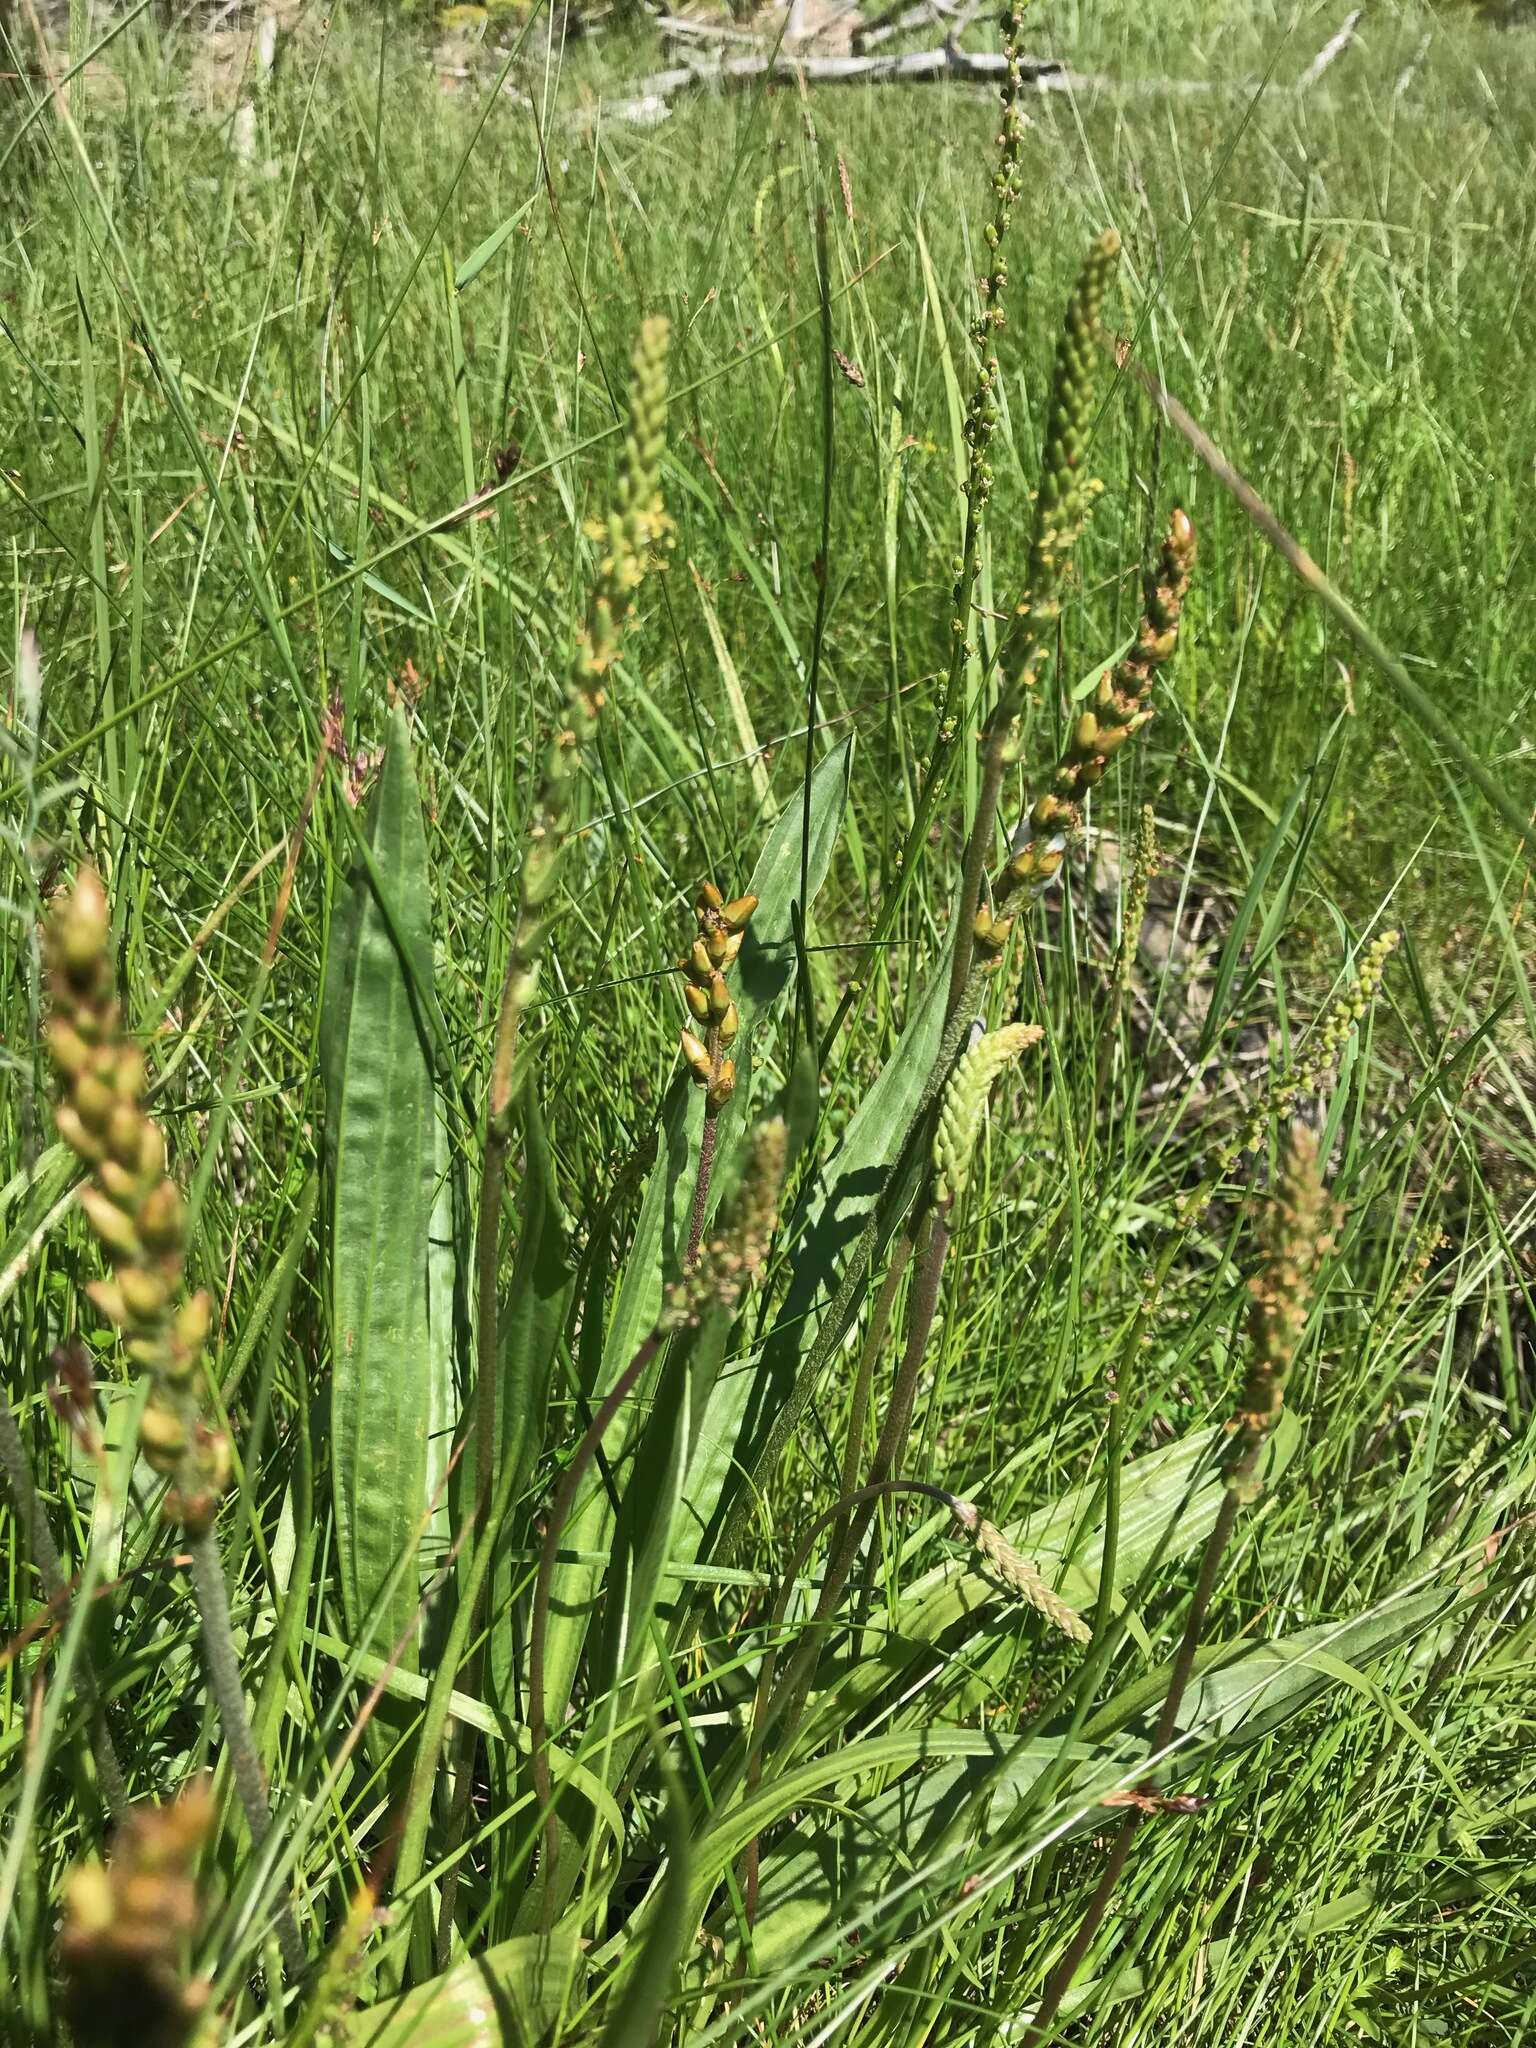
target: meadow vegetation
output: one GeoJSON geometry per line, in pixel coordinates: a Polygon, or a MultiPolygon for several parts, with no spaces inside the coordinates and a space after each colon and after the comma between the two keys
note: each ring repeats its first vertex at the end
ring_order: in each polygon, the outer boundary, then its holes
{"type": "Polygon", "coordinates": [[[685,96],[657,126],[612,109],[659,54],[644,21],[552,45],[541,16],[294,15],[270,74],[215,72],[201,30],[139,5],[39,43],[15,15],[0,158],[0,523],[5,577],[0,998],[0,2036],[18,2041],[483,2045],[1522,2042],[1533,2030],[1536,1018],[1531,943],[1536,32],[1387,3],[1311,91],[1295,86],[1337,19],[1313,7],[1041,4],[970,30],[974,46],[1060,56],[1093,83],[1076,92],[897,86],[685,96]]]}

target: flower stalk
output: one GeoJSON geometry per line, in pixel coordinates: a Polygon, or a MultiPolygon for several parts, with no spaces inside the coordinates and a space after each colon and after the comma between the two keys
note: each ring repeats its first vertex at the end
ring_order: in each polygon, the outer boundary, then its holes
{"type": "Polygon", "coordinates": [[[1099,332],[1104,304],[1119,261],[1119,237],[1107,229],[1091,246],[1071,295],[1058,345],[1041,462],[1025,590],[1017,608],[1015,627],[1000,657],[1002,684],[983,733],[983,766],[976,811],[965,852],[950,985],[951,1012],[958,1006],[978,940],[977,919],[985,870],[990,856],[1005,773],[1019,756],[1019,719],[1026,699],[1037,686],[1052,651],[1063,592],[1075,547],[1099,486],[1083,472],[1083,464],[1096,401],[1099,332]]]}
{"type": "MultiPolygon", "coordinates": [[[[634,594],[672,529],[659,489],[666,428],[670,324],[662,315],[642,322],[631,360],[630,418],[608,520],[588,523],[587,534],[603,548],[583,625],[574,639],[567,682],[564,724],[549,743],[533,803],[510,947],[501,990],[491,1068],[476,1229],[476,1333],[474,1518],[482,1534],[487,1526],[498,1454],[497,1385],[500,1344],[499,1294],[501,1225],[507,1168],[522,1077],[519,1056],[523,1018],[535,998],[588,751],[598,738],[608,672],[618,655],[634,594]]],[[[447,1840],[455,1849],[467,1823],[474,1734],[466,1729],[459,1738],[456,1787],[447,1840]]],[[[447,1960],[459,1866],[452,1864],[440,1902],[438,1957],[447,1960]]],[[[476,1649],[465,1672],[465,1687],[477,1691],[483,1655],[476,1649]]]]}
{"type": "MultiPolygon", "coordinates": [[[[1225,1552],[1241,1508],[1259,1496],[1258,1464],[1264,1444],[1283,1411],[1285,1389],[1309,1315],[1317,1270],[1332,1243],[1333,1209],[1323,1185],[1316,1138],[1308,1126],[1297,1123],[1287,1134],[1277,1185],[1260,1222],[1260,1268],[1250,1284],[1249,1368],[1230,1429],[1233,1441],[1224,1472],[1225,1489],[1216,1520],[1206,1542],[1197,1583],[1151,1743],[1149,1761],[1159,1760],[1172,1745],[1225,1552]]],[[[1028,2039],[1042,2044],[1049,2036],[1061,2004],[1099,1931],[1144,1816],[1157,1809],[1155,1787],[1145,1782],[1136,1789],[1142,1803],[1129,1804],[1072,1942],[1046,1979],[1028,2039]]]]}
{"type": "MultiPolygon", "coordinates": [[[[107,899],[96,871],[84,866],[50,918],[45,945],[52,1001],[46,1041],[62,1087],[55,1127],[88,1170],[79,1203],[110,1264],[110,1275],[87,1286],[88,1298],[119,1331],[129,1358],[150,1383],[139,1421],[139,1448],[147,1464],[168,1481],[162,1512],[187,1537],[207,1674],[218,1707],[237,1791],[253,1841],[260,1846],[272,1825],[267,1790],[244,1694],[214,1521],[233,1466],[229,1438],[203,1406],[203,1351],[211,1319],[211,1301],[203,1290],[186,1295],[187,1211],[181,1192],[168,1173],[163,1135],[146,1108],[144,1058],[126,1035],[116,987],[107,899]]],[[[305,1966],[297,1931],[286,1906],[277,1923],[286,1967],[295,1975],[305,1966]]]]}
{"type": "Polygon", "coordinates": [[[758,899],[750,893],[727,902],[717,884],[705,880],[695,904],[698,935],[679,963],[689,1020],[681,1029],[681,1050],[693,1081],[705,1091],[705,1112],[684,1264],[686,1273],[698,1260],[705,1230],[718,1134],[718,1118],[734,1091],[736,1068],[729,1051],[739,1031],[739,1014],[725,979],[725,971],[734,963],[758,899]]]}

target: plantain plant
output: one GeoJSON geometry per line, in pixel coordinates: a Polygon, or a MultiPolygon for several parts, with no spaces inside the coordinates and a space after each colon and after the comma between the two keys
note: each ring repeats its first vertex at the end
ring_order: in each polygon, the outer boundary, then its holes
{"type": "MultiPolygon", "coordinates": [[[[84,1220],[60,1313],[104,1319],[138,1376],[136,1422],[81,1560],[126,1610],[135,1574],[189,1584],[203,1669],[174,1659],[179,1742],[137,1739],[132,1690],[66,1582],[22,1432],[7,1410],[0,1444],[64,1655],[22,1799],[36,1807],[50,1743],[77,1726],[96,1812],[128,1809],[111,1854],[76,1868],[55,1953],[65,2022],[79,2042],[122,2040],[128,2012],[158,2041],[323,2041],[341,2048],[826,2040],[857,2019],[868,2042],[1052,2040],[1145,1982],[1110,1911],[1131,1859],[1195,1819],[1236,1759],[1396,1654],[1433,1675],[1494,1585],[1488,1548],[1522,1481],[1459,1496],[1376,1605],[1347,1617],[1232,1617],[1224,1592],[1306,1459],[1296,1399],[1362,1240],[1323,1188],[1397,933],[1359,936],[1342,990],[1195,1134],[1141,1099],[1153,1058],[1138,1002],[1158,831],[1143,748],[1199,601],[1193,520],[1159,506],[1128,634],[1071,683],[1070,649],[1102,626],[1083,587],[1120,237],[1095,235],[1067,300],[1039,419],[1028,520],[999,517],[993,472],[1014,375],[1002,321],[1024,174],[1022,19],[1009,11],[984,277],[973,322],[959,532],[921,786],[864,928],[839,899],[856,746],[807,736],[803,781],[751,844],[700,831],[696,891],[646,894],[654,1004],[681,1056],[644,1080],[620,1042],[562,1086],[566,1060],[617,1015],[601,949],[583,986],[562,929],[607,875],[649,889],[613,728],[665,570],[684,446],[666,443],[672,331],[660,317],[639,326],[605,516],[587,525],[572,619],[546,618],[559,690],[529,770],[516,856],[493,834],[492,906],[471,973],[438,944],[459,874],[438,819],[464,792],[423,768],[431,711],[397,688],[377,762],[319,735],[310,795],[323,819],[325,995],[310,1035],[319,1069],[290,1236],[249,1332],[225,1332],[199,1233],[197,1142],[156,1113],[156,1005],[123,962],[132,878],[83,863],[42,915],[59,1169],[84,1220]],[[1044,1447],[1016,1439],[1017,1389],[953,1427],[943,1398],[951,1357],[998,1314],[1013,1321],[1089,1447],[1070,1486],[1047,1486],[1044,1447]],[[852,949],[880,954],[919,885],[934,941],[895,969],[897,1023],[851,1099],[838,1064],[871,992],[852,949]],[[1136,848],[1108,942],[1094,932],[1080,854],[1135,798],[1136,848]],[[1187,1161],[1179,1184],[1097,1205],[1138,1118],[1187,1161]],[[1216,1360],[1247,1353],[1220,1412],[1170,1395],[1166,1358],[1216,1360]],[[1097,1370],[1045,1350],[1045,1289],[1095,1334],[1097,1370]],[[1093,1241],[1138,1232],[1135,1284],[1093,1241]],[[650,1118],[582,1095],[653,1095],[650,1118]],[[829,957],[843,985],[822,1025],[829,957]]],[[[305,836],[298,830],[247,1022],[255,1030],[305,836]]],[[[21,1860],[8,1850],[2,1903],[17,1902],[21,1860]]]]}

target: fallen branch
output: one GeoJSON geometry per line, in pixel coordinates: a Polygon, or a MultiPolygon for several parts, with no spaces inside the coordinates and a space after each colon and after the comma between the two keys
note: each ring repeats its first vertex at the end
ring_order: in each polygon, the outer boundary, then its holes
{"type": "Polygon", "coordinates": [[[754,49],[761,48],[761,38],[753,33],[726,25],[669,14],[663,14],[655,18],[655,26],[666,38],[685,41],[694,40],[717,43],[729,43],[754,49]]]}
{"type": "MultiPolygon", "coordinates": [[[[604,105],[609,118],[652,120],[663,118],[672,99],[699,90],[737,91],[763,81],[816,84],[953,81],[992,84],[1004,75],[1007,63],[1001,53],[968,53],[951,42],[927,51],[891,56],[805,56],[761,54],[723,59],[711,65],[673,67],[636,80],[632,97],[604,105]]],[[[1040,92],[1080,90],[1100,82],[1068,71],[1058,60],[1026,57],[1020,62],[1023,84],[1040,92]]]]}

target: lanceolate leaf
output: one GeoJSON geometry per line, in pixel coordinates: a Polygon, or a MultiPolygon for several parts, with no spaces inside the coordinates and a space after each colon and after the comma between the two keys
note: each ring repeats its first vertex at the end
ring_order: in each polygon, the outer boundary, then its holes
{"type": "MultiPolygon", "coordinates": [[[[337,911],[321,1048],[326,1086],[326,1148],[330,1169],[331,1441],[340,1587],[348,1625],[355,1629],[386,1581],[403,1545],[417,1543],[428,1504],[428,1443],[434,1407],[428,1269],[436,1158],[436,1101],[426,1024],[419,1008],[432,986],[431,899],[427,845],[405,714],[397,708],[366,828],[374,875],[362,863],[350,873],[337,911]]],[[[419,1601],[417,1573],[403,1572],[377,1623],[375,1646],[392,1646],[410,1627],[419,1601]]]]}
{"type": "MultiPolygon", "coordinates": [[[[594,1403],[624,1369],[655,1322],[661,1303],[664,1275],[676,1274],[681,1264],[704,1108],[702,1092],[680,1073],[666,1101],[660,1152],[647,1184],[632,1245],[605,1338],[600,1385],[590,1392],[594,1403]]],[[[750,1117],[753,1041],[791,982],[794,964],[791,905],[800,892],[803,815],[799,803],[787,807],[770,834],[747,887],[759,900],[744,942],[734,983],[740,1023],[733,1051],[737,1065],[737,1088],[721,1117],[713,1186],[717,1192],[731,1183],[733,1152],[750,1117]]],[[[559,1726],[603,1573],[594,1566],[569,1564],[557,1573],[547,1650],[548,1710],[552,1725],[559,1726]]],[[[826,874],[846,804],[853,742],[843,741],[813,772],[807,873],[813,900],[826,874]]],[[[601,1487],[596,1486],[571,1521],[566,1547],[599,1552],[607,1547],[612,1517],[601,1487]]],[[[661,1561],[669,1551],[674,1491],[668,1505],[637,1500],[633,1544],[661,1561]],[[656,1512],[666,1519],[659,1535],[651,1526],[656,1512]]],[[[678,1418],[653,1411],[652,1426],[670,1434],[678,1418]]]]}
{"type": "MultiPolygon", "coordinates": [[[[574,1280],[545,1125],[532,1085],[524,1087],[523,1127],[526,1164],[520,1190],[520,1225],[507,1306],[502,1318],[498,1420],[498,1466],[509,1460],[518,1471],[512,1498],[517,1499],[543,1445],[551,1371],[570,1308],[574,1280]]],[[[499,1551],[492,1568],[486,1612],[493,1618],[487,1666],[491,1700],[510,1717],[516,1714],[514,1641],[505,1620],[510,1610],[514,1583],[526,1577],[526,1564],[509,1556],[513,1523],[504,1527],[499,1551]]]]}
{"type": "MultiPolygon", "coordinates": [[[[918,1871],[939,1874],[947,1864],[972,1868],[992,1840],[1003,1843],[1021,1797],[1059,1757],[1059,1745],[1046,1736],[1011,1742],[991,1733],[929,1728],[857,1742],[792,1770],[715,1824],[697,1846],[694,1898],[701,1910],[709,1890],[753,1836],[791,1812],[812,1811],[765,1855],[761,1910],[752,1935],[754,1968],[764,1974],[827,1945],[843,1924],[879,1910],[918,1871]],[[810,1798],[835,1777],[842,1796],[828,1804],[810,1798]],[[885,1786],[871,1794],[858,1784],[878,1768],[885,1786]]],[[[1176,1785],[1271,1734],[1355,1670],[1425,1638],[1454,1602],[1450,1591],[1439,1589],[1393,1599],[1353,1621],[1310,1629],[1229,1656],[1220,1670],[1193,1686],[1180,1720],[1189,1740],[1151,1774],[1159,1784],[1176,1785]]],[[[1075,1805],[1068,1833],[1105,1825],[1104,1795],[1145,1775],[1146,1733],[1138,1727],[1102,1742],[1077,1744],[1055,1814],[1033,1813],[1026,1831],[1046,1840],[1075,1805]]],[[[1151,1676],[1146,1690],[1160,1702],[1167,1673],[1151,1676]]],[[[914,1902],[932,1894],[918,1885],[914,1902]]]]}
{"type": "Polygon", "coordinates": [[[580,1954],[576,1929],[557,1928],[547,1937],[517,1935],[398,1998],[353,2014],[336,2032],[345,2048],[543,2048],[569,2007],[580,1954]]]}
{"type": "MultiPolygon", "coordinates": [[[[999,1591],[970,1554],[957,1554],[902,1590],[894,1607],[875,1615],[866,1641],[880,1647],[837,1669],[828,1662],[826,1708],[846,1718],[875,1697],[943,1638],[963,1622],[970,1641],[969,1661],[979,1671],[991,1652],[1009,1656],[1023,1621],[1018,1607],[999,1591]]],[[[1203,1430],[1143,1457],[1125,1468],[1116,1561],[1116,1590],[1130,1587],[1153,1560],[1170,1564],[1190,1555],[1208,1535],[1221,1501],[1223,1484],[1213,1453],[1226,1438],[1221,1430],[1203,1430]]],[[[1098,1596],[1098,1564],[1102,1549],[1102,1498],[1091,1480],[1004,1532],[1079,1613],[1092,1612],[1098,1596]]],[[[1272,1480],[1293,1455],[1300,1431],[1288,1410],[1270,1441],[1266,1473],[1272,1480]]],[[[968,1490],[960,1474],[945,1481],[962,1494],[968,1490]]]]}
{"type": "Polygon", "coordinates": [[[696,1917],[691,1910],[691,1849],[686,1802],[669,1766],[663,1763],[662,1772],[666,1790],[666,1865],[661,1878],[656,1901],[634,1968],[613,1997],[599,2048],[649,2048],[657,2039],[658,2018],[680,1958],[696,1929],[696,1917]]]}
{"type": "Polygon", "coordinates": [[[800,1221],[787,1294],[755,1370],[721,1382],[707,1417],[688,1490],[691,1516],[713,1535],[733,1494],[756,1470],[775,1417],[782,1417],[843,1273],[894,1170],[940,1048],[947,997],[947,974],[942,965],[907,1021],[895,1048],[855,1111],[800,1221]]]}

